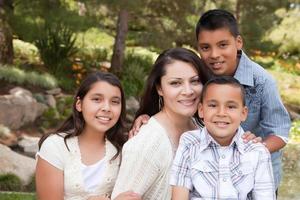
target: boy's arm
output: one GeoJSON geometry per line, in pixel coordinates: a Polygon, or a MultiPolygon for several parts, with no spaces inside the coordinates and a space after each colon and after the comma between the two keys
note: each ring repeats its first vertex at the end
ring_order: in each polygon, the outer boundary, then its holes
{"type": "Polygon", "coordinates": [[[173,186],[172,189],[172,200],[188,200],[189,198],[189,190],[187,188],[178,186],[173,186]]]}
{"type": "Polygon", "coordinates": [[[272,166],[270,155],[270,154],[266,148],[264,148],[258,153],[259,157],[255,171],[254,178],[255,178],[254,183],[253,192],[252,190],[253,198],[255,200],[262,200],[260,199],[267,200],[276,200],[275,189],[272,166]]]}
{"type": "Polygon", "coordinates": [[[272,79],[268,79],[264,85],[263,91],[263,95],[262,97],[263,101],[261,109],[261,117],[260,126],[264,135],[266,136],[263,141],[265,145],[271,153],[279,150],[285,146],[288,139],[288,136],[291,123],[290,118],[280,98],[280,96],[276,86],[276,82],[272,79]]]}

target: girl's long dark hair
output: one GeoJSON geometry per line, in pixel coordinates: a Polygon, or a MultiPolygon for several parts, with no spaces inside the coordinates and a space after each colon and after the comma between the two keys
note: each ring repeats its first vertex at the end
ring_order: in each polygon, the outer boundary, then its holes
{"type": "MultiPolygon", "coordinates": [[[[205,65],[202,61],[197,54],[190,50],[183,48],[173,48],[164,51],[160,54],[156,60],[148,77],[144,93],[141,98],[139,110],[136,113],[135,119],[142,114],[146,114],[150,116],[154,115],[160,111],[159,104],[159,95],[157,91],[157,86],[160,86],[161,81],[161,77],[165,75],[166,71],[165,66],[172,63],[177,60],[185,62],[191,64],[196,70],[199,76],[200,80],[203,85],[210,79],[211,73],[209,69],[205,67],[205,65]]],[[[195,118],[201,125],[201,121],[196,112],[195,114],[195,118]]]]}
{"type": "MultiPolygon", "coordinates": [[[[116,147],[117,151],[116,155],[111,159],[115,159],[120,153],[123,145],[127,140],[127,136],[125,134],[125,126],[126,108],[124,91],[123,90],[120,82],[116,76],[110,73],[104,72],[95,72],[88,75],[83,81],[79,87],[74,98],[72,109],[72,115],[67,118],[60,127],[56,130],[55,134],[62,136],[61,133],[65,133],[64,141],[68,149],[66,141],[67,139],[75,136],[79,136],[82,132],[85,126],[85,122],[81,112],[78,112],[76,108],[76,103],[78,99],[83,100],[85,96],[91,88],[93,84],[99,81],[106,82],[114,86],[119,88],[121,93],[121,113],[119,118],[116,124],[106,132],[106,138],[116,147]]],[[[40,139],[39,144],[39,149],[45,140],[53,133],[50,133],[45,135],[40,139]]]]}

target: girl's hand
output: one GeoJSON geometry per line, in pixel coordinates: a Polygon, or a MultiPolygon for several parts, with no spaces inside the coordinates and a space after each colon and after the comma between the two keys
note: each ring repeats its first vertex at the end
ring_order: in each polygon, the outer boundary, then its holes
{"type": "Polygon", "coordinates": [[[129,132],[129,138],[131,138],[136,135],[138,134],[139,130],[142,125],[147,123],[150,118],[148,115],[144,114],[145,115],[140,115],[134,122],[132,128],[129,132]]]}

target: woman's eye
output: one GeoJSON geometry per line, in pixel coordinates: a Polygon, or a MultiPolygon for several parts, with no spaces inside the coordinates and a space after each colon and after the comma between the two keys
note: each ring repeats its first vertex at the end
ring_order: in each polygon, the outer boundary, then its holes
{"type": "Polygon", "coordinates": [[[212,107],[212,108],[217,106],[214,104],[208,104],[208,107],[212,107]]]}
{"type": "Polygon", "coordinates": [[[238,107],[234,105],[233,105],[229,105],[228,108],[230,109],[234,109],[238,107]]]}
{"type": "Polygon", "coordinates": [[[121,103],[120,100],[112,100],[112,104],[117,105],[121,103]]]}
{"type": "Polygon", "coordinates": [[[181,85],[180,84],[180,82],[179,82],[175,81],[177,82],[171,82],[170,85],[175,86],[181,85]]]}
{"type": "Polygon", "coordinates": [[[191,81],[192,84],[197,85],[200,83],[200,79],[195,79],[191,81]]]}
{"type": "Polygon", "coordinates": [[[220,44],[221,49],[222,48],[225,48],[229,45],[225,43],[224,44],[220,44]]]}
{"type": "Polygon", "coordinates": [[[207,46],[203,46],[199,48],[201,49],[199,50],[204,51],[206,51],[210,48],[207,46]]]}

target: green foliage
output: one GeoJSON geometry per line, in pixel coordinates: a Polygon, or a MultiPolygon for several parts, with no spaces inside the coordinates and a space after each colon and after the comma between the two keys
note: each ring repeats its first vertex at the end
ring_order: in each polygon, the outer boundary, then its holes
{"type": "Polygon", "coordinates": [[[106,61],[109,59],[109,53],[107,49],[105,48],[83,48],[85,49],[80,49],[80,50],[76,55],[76,57],[80,59],[80,61],[87,70],[93,68],[97,68],[98,70],[101,66],[101,62],[106,61]]]}
{"type": "Polygon", "coordinates": [[[139,53],[132,51],[130,51],[126,54],[124,62],[124,67],[122,72],[121,81],[125,91],[126,96],[138,96],[143,89],[145,81],[153,63],[153,58],[152,56],[148,54],[139,53]]]}
{"type": "Polygon", "coordinates": [[[284,9],[278,10],[277,14],[282,17],[282,21],[281,22],[278,26],[274,26],[272,30],[266,37],[266,39],[271,41],[275,44],[279,45],[278,51],[280,54],[293,55],[300,55],[300,39],[299,35],[300,29],[300,16],[299,14],[300,8],[296,8],[286,12],[286,10],[284,9]]]}
{"type": "Polygon", "coordinates": [[[76,37],[71,29],[64,25],[60,24],[54,27],[45,26],[45,32],[41,34],[40,38],[36,41],[36,45],[39,50],[41,58],[48,69],[51,73],[57,76],[64,76],[70,72],[71,66],[70,57],[74,55],[78,50],[75,45],[76,37]]]}
{"type": "Polygon", "coordinates": [[[19,177],[13,174],[11,174],[7,173],[9,174],[4,174],[0,175],[0,191],[20,191],[22,189],[22,185],[21,181],[19,177]]]}
{"type": "Polygon", "coordinates": [[[52,76],[46,73],[42,74],[33,71],[31,72],[27,72],[18,68],[10,66],[1,66],[0,64],[0,80],[2,80],[6,81],[10,83],[15,83],[19,85],[23,85],[26,84],[34,86],[36,86],[47,89],[52,89],[58,86],[57,81],[53,76],[52,76]]]}
{"type": "Polygon", "coordinates": [[[36,198],[34,194],[17,193],[0,193],[0,200],[36,200],[36,198]]]}
{"type": "Polygon", "coordinates": [[[40,61],[37,47],[34,45],[30,43],[22,41],[22,40],[15,39],[13,40],[14,54],[14,62],[17,63],[39,63],[40,61]]]}
{"type": "Polygon", "coordinates": [[[77,34],[76,46],[83,48],[82,47],[95,49],[102,48],[108,49],[112,47],[114,42],[114,38],[111,34],[107,34],[105,31],[98,28],[91,28],[83,32],[77,34]]]}
{"type": "Polygon", "coordinates": [[[290,132],[290,138],[294,141],[300,142],[300,120],[296,121],[295,120],[292,124],[292,125],[290,132]]]}

